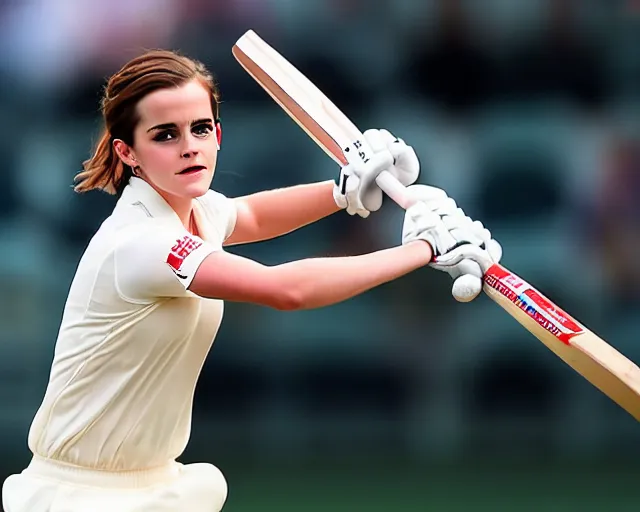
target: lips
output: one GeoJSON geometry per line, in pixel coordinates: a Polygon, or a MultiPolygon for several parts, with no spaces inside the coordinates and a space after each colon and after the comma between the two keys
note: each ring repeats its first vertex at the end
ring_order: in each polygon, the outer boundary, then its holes
{"type": "Polygon", "coordinates": [[[196,166],[191,166],[184,169],[177,174],[184,175],[193,174],[206,169],[206,167],[201,165],[194,165],[196,166]]]}

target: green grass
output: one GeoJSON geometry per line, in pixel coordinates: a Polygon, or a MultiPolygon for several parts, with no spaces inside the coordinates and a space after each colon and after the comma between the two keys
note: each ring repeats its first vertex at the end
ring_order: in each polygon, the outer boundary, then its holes
{"type": "Polygon", "coordinates": [[[537,467],[473,468],[450,469],[442,471],[362,466],[339,470],[299,468],[243,472],[226,471],[231,491],[224,512],[264,511],[345,512],[364,511],[371,512],[456,511],[485,510],[565,512],[570,511],[634,512],[640,509],[640,488],[637,484],[640,473],[637,469],[603,468],[582,469],[578,467],[554,468],[537,467]]]}

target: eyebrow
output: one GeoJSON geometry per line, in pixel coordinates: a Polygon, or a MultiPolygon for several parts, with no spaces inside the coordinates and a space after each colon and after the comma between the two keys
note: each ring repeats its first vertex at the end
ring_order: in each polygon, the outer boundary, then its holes
{"type": "MultiPolygon", "coordinates": [[[[177,127],[175,123],[167,123],[163,124],[160,124],[152,127],[147,130],[147,132],[168,129],[177,127]]],[[[202,118],[191,122],[191,126],[197,125],[205,123],[213,124],[213,120],[210,118],[202,118]]]]}

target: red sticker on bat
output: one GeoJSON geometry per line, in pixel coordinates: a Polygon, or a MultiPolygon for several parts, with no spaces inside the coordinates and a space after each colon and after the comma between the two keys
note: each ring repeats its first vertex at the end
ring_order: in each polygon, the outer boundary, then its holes
{"type": "Polygon", "coordinates": [[[583,332],[583,328],[568,314],[519,277],[498,265],[493,265],[486,273],[484,279],[486,284],[507,298],[536,321],[544,328],[566,344],[570,343],[571,338],[583,332]]]}

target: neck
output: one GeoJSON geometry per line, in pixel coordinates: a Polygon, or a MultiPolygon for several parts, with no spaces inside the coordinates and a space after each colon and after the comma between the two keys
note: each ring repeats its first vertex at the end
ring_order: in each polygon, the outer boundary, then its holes
{"type": "Polygon", "coordinates": [[[183,225],[188,230],[190,231],[193,206],[193,202],[191,198],[172,195],[151,185],[175,212],[183,225]]]}
{"type": "Polygon", "coordinates": [[[192,200],[189,198],[173,198],[173,201],[169,198],[165,198],[174,211],[175,211],[184,227],[190,231],[193,206],[192,208],[192,200]]]}

